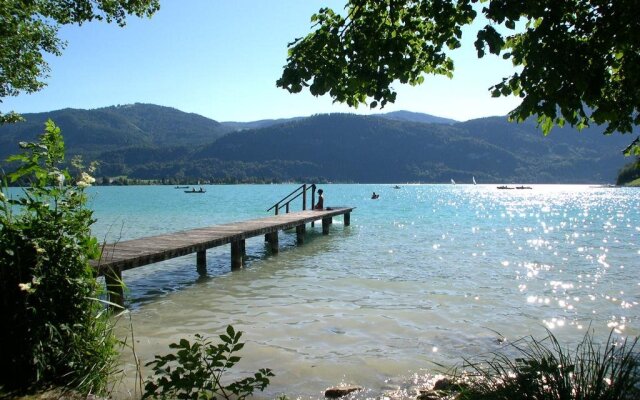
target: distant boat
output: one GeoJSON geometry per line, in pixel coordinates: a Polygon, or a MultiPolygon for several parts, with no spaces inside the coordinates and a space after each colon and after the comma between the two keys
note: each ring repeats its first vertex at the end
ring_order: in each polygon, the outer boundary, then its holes
{"type": "Polygon", "coordinates": [[[477,184],[474,176],[472,177],[473,183],[475,186],[477,184]]]}
{"type": "Polygon", "coordinates": [[[206,193],[206,189],[205,191],[203,188],[201,188],[198,190],[197,190],[194,188],[190,189],[192,190],[185,190],[184,193],[206,193]]]}
{"type": "Polygon", "coordinates": [[[526,186],[517,186],[516,189],[532,189],[532,187],[526,186]]]}
{"type": "Polygon", "coordinates": [[[456,183],[453,178],[452,180],[451,178],[451,184],[455,185],[456,183]]]}
{"type": "Polygon", "coordinates": [[[498,186],[497,189],[514,189],[513,187],[503,186],[498,186]]]}
{"type": "Polygon", "coordinates": [[[392,188],[396,189],[400,189],[401,187],[397,185],[396,185],[392,188]]]}
{"type": "Polygon", "coordinates": [[[187,189],[190,187],[188,186],[175,186],[175,189],[187,189]]]}

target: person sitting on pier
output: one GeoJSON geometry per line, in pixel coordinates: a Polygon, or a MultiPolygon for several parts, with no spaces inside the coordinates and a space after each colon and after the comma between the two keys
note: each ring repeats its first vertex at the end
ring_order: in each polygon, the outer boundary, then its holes
{"type": "Polygon", "coordinates": [[[318,190],[318,196],[319,194],[318,200],[315,206],[314,205],[314,209],[318,210],[322,210],[324,209],[323,200],[323,190],[321,189],[318,190]]]}

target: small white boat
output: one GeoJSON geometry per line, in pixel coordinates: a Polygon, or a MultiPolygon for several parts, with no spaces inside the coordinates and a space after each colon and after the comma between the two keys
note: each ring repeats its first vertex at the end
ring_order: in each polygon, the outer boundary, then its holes
{"type": "Polygon", "coordinates": [[[451,184],[455,185],[456,183],[453,178],[452,180],[451,178],[451,184]]]}

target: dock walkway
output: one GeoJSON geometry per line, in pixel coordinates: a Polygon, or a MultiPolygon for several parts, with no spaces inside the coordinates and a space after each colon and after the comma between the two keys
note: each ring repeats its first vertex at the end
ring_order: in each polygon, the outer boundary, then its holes
{"type": "Polygon", "coordinates": [[[124,301],[122,286],[122,271],[193,253],[197,254],[197,268],[199,273],[206,274],[206,249],[231,244],[231,270],[242,268],[245,254],[245,239],[264,235],[273,253],[278,253],[278,231],[296,228],[297,244],[303,244],[307,224],[322,219],[322,232],[327,235],[334,216],[344,215],[344,226],[349,226],[352,207],[331,207],[323,210],[311,210],[294,212],[267,217],[206,227],[107,244],[103,248],[101,259],[92,263],[100,275],[104,275],[111,302],[122,305],[124,301]]]}

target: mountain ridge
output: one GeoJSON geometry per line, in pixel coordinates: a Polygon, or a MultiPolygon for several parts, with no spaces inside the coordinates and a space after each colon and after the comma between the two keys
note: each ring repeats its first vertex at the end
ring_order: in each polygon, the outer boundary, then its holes
{"type": "Polygon", "coordinates": [[[454,124],[460,122],[456,120],[432,115],[428,114],[402,110],[392,112],[379,114],[374,114],[374,115],[389,119],[412,122],[427,123],[454,124]]]}
{"type": "Polygon", "coordinates": [[[42,129],[44,121],[51,116],[61,128],[69,154],[81,154],[88,161],[100,161],[99,176],[126,176],[142,179],[161,179],[179,181],[198,179],[220,182],[244,182],[307,180],[324,180],[350,182],[447,182],[451,179],[470,182],[472,176],[483,182],[574,183],[610,183],[626,160],[619,154],[629,139],[620,134],[604,137],[600,128],[588,128],[579,134],[572,128],[555,128],[546,139],[531,120],[516,124],[507,122],[506,117],[489,117],[460,122],[428,115],[406,112],[369,115],[341,114],[324,114],[288,119],[255,121],[234,126],[168,107],[137,103],[132,105],[105,107],[93,110],[67,109],[35,114],[25,114],[29,122],[14,127],[0,126],[0,158],[16,152],[18,140],[32,140],[42,129]]]}
{"type": "MultiPolygon", "coordinates": [[[[69,108],[39,113],[22,114],[26,121],[7,125],[0,126],[0,149],[11,147],[11,140],[15,150],[17,141],[34,140],[42,130],[46,120],[51,119],[61,128],[67,147],[79,150],[82,154],[95,154],[97,145],[102,150],[108,150],[135,145],[157,146],[202,144],[214,140],[231,131],[218,122],[193,113],[186,113],[174,108],[141,103],[103,107],[89,110],[69,108]]],[[[0,157],[7,158],[5,152],[0,151],[0,157]]]]}

